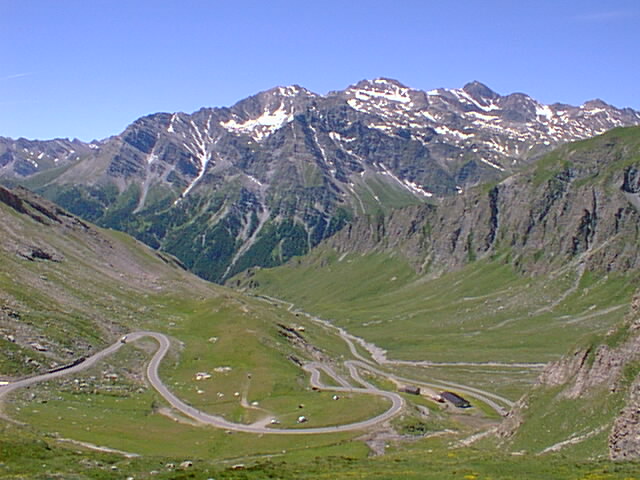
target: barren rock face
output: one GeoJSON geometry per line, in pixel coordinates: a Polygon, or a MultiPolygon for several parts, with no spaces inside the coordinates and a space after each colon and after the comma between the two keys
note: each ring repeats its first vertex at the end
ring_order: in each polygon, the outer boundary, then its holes
{"type": "Polygon", "coordinates": [[[611,391],[615,391],[615,385],[621,373],[622,368],[629,359],[625,353],[618,350],[614,350],[602,344],[595,352],[595,358],[591,366],[584,365],[578,371],[573,380],[573,384],[569,389],[564,392],[565,396],[572,399],[578,398],[590,390],[602,385],[607,385],[611,391]]]}
{"type": "Polygon", "coordinates": [[[567,355],[557,362],[549,364],[544,370],[538,379],[538,383],[547,386],[557,386],[566,384],[571,379],[576,376],[585,363],[589,352],[588,350],[578,350],[571,355],[567,355]]]}
{"type": "Polygon", "coordinates": [[[627,405],[616,419],[608,441],[610,457],[615,460],[635,460],[640,459],[640,377],[637,377],[630,389],[627,405]]]}
{"type": "Polygon", "coordinates": [[[640,252],[635,243],[640,216],[634,197],[623,189],[631,168],[613,168],[612,163],[636,154],[625,151],[626,144],[600,137],[590,149],[568,148],[557,151],[558,162],[541,168],[533,174],[516,174],[490,188],[472,191],[444,199],[437,205],[426,205],[393,211],[389,214],[362,216],[329,240],[330,244],[340,252],[366,252],[374,250],[401,251],[418,270],[426,266],[436,272],[459,268],[473,260],[489,257],[501,251],[510,250],[513,265],[525,273],[542,274],[573,261],[577,268],[606,273],[612,271],[624,272],[640,268],[640,252]]]}
{"type": "Polygon", "coordinates": [[[52,250],[53,249],[37,246],[20,246],[17,252],[17,255],[28,260],[34,261],[37,260],[45,260],[57,262],[61,262],[64,257],[60,254],[52,250]]]}

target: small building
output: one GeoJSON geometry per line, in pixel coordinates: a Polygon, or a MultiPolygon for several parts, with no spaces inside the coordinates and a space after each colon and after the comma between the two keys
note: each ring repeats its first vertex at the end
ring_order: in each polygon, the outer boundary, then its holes
{"type": "Polygon", "coordinates": [[[439,394],[442,399],[451,403],[458,408],[468,408],[472,406],[469,401],[457,394],[449,391],[444,391],[439,394]]]}
{"type": "Polygon", "coordinates": [[[421,391],[419,387],[411,385],[404,385],[400,387],[399,388],[399,392],[406,393],[414,395],[420,395],[421,391]]]}

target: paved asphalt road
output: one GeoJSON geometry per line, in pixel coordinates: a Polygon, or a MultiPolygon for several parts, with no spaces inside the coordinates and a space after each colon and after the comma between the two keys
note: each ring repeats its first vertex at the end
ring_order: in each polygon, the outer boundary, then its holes
{"type": "MultiPolygon", "coordinates": [[[[362,369],[367,369],[381,376],[403,383],[413,384],[430,390],[433,396],[437,390],[445,390],[452,388],[461,393],[484,402],[503,417],[514,404],[511,400],[496,394],[470,386],[457,383],[442,381],[431,383],[397,376],[377,369],[371,361],[360,354],[354,344],[358,341],[367,351],[371,347],[377,348],[376,346],[366,342],[332,323],[302,311],[297,310],[296,312],[304,315],[312,321],[337,332],[340,337],[345,341],[352,354],[357,360],[348,361],[344,362],[353,377],[354,369],[352,367],[356,366],[362,369]]],[[[386,354],[381,356],[369,351],[378,365],[388,364],[395,365],[403,365],[421,367],[433,365],[448,365],[497,366],[538,368],[545,364],[525,364],[521,363],[507,364],[493,362],[477,363],[460,362],[456,363],[439,363],[419,361],[415,362],[390,360],[386,359],[386,354]]],[[[280,303],[287,306],[287,311],[294,311],[296,305],[286,301],[263,295],[256,298],[266,301],[280,303]]]]}
{"type": "MultiPolygon", "coordinates": [[[[147,367],[147,376],[151,384],[171,406],[185,415],[203,424],[232,431],[261,434],[299,435],[304,434],[321,434],[361,430],[385,421],[397,415],[404,406],[404,399],[396,393],[378,389],[361,378],[354,365],[348,365],[350,373],[355,381],[362,384],[364,388],[352,387],[347,380],[341,377],[328,365],[315,362],[305,365],[304,369],[311,373],[310,383],[314,387],[323,390],[346,393],[360,393],[380,396],[391,400],[391,406],[386,412],[367,420],[348,424],[326,427],[288,429],[268,428],[261,425],[249,425],[230,422],[221,417],[208,414],[193,407],[181,400],[166,387],[159,377],[158,368],[170,347],[170,341],[166,335],[160,333],[140,331],[131,333],[126,336],[126,341],[130,342],[145,337],[154,338],[160,345],[147,367]],[[336,387],[324,385],[320,381],[320,371],[323,371],[342,386],[336,387]]],[[[0,386],[0,399],[10,392],[36,383],[79,372],[90,367],[100,360],[117,351],[124,344],[119,341],[74,366],[58,371],[16,381],[8,385],[0,386]]]]}
{"type": "Polygon", "coordinates": [[[7,385],[0,386],[0,402],[4,396],[13,391],[36,383],[49,380],[74,373],[79,372],[92,366],[103,358],[110,355],[118,350],[123,344],[119,341],[97,353],[78,364],[68,368],[58,371],[27,378],[13,382],[7,385]]]}

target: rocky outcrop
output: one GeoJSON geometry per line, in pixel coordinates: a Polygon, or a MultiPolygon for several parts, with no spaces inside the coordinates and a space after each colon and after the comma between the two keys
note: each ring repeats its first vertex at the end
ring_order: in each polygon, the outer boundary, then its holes
{"type": "MultiPolygon", "coordinates": [[[[640,460],[640,293],[637,293],[623,325],[609,332],[601,344],[579,349],[557,361],[548,365],[540,376],[534,390],[547,389],[558,389],[557,398],[569,399],[578,402],[588,401],[595,396],[618,395],[622,396],[624,406],[621,410],[615,411],[609,421],[594,431],[594,433],[610,427],[608,442],[609,456],[615,460],[640,460]]],[[[504,439],[512,438],[526,420],[527,410],[531,401],[530,395],[525,395],[517,403],[506,417],[498,430],[498,435],[504,439]]]]}
{"type": "Polygon", "coordinates": [[[26,213],[26,209],[20,197],[9,190],[5,188],[0,186],[0,202],[4,203],[20,213],[26,213]]]}
{"type": "Polygon", "coordinates": [[[56,262],[61,262],[64,258],[62,255],[48,248],[37,246],[23,246],[18,248],[17,255],[23,258],[31,261],[40,260],[44,260],[56,262]]]}
{"type": "MultiPolygon", "coordinates": [[[[24,188],[18,187],[13,190],[0,186],[0,201],[20,213],[28,215],[32,219],[39,223],[47,225],[53,223],[66,226],[72,228],[76,228],[88,231],[90,229],[89,225],[80,219],[70,214],[54,203],[44,198],[38,196],[24,188]]],[[[32,253],[24,254],[31,258],[44,258],[49,255],[39,247],[35,246],[29,246],[25,252],[28,250],[32,253]]]]}
{"type": "Polygon", "coordinates": [[[640,305],[640,301],[636,297],[632,307],[632,322],[629,328],[631,339],[627,342],[628,348],[627,353],[629,360],[636,362],[634,368],[630,369],[632,374],[636,375],[629,388],[626,400],[626,404],[615,421],[608,442],[610,457],[615,460],[640,459],[640,305]]]}
{"type": "Polygon", "coordinates": [[[571,354],[565,356],[559,360],[547,366],[543,371],[538,379],[538,384],[551,387],[565,385],[572,379],[576,377],[586,363],[592,350],[591,349],[579,349],[571,354]]]}
{"type": "Polygon", "coordinates": [[[609,451],[610,457],[614,460],[636,460],[640,459],[640,375],[630,387],[626,406],[620,413],[616,419],[608,440],[609,451]]]}

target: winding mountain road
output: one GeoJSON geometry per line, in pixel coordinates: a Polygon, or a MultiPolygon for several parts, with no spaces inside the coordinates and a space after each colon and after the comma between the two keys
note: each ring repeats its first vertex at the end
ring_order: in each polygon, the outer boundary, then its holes
{"type": "MultiPolygon", "coordinates": [[[[397,393],[381,390],[361,379],[357,373],[349,368],[354,380],[364,385],[364,389],[351,386],[348,381],[341,377],[328,365],[315,362],[307,364],[303,368],[311,374],[310,382],[313,387],[323,390],[346,393],[359,393],[380,396],[391,400],[391,405],[388,410],[377,416],[363,421],[334,426],[289,429],[269,428],[260,424],[247,425],[231,422],[221,417],[206,413],[184,402],[169,390],[159,377],[158,370],[160,364],[170,348],[170,339],[162,333],[146,331],[132,332],[126,336],[127,343],[145,337],[150,337],[156,340],[159,346],[148,365],[146,371],[149,382],[172,407],[200,423],[231,431],[260,434],[298,435],[305,434],[323,434],[352,431],[365,429],[390,419],[399,413],[405,405],[403,398],[397,393]],[[320,371],[323,371],[342,386],[336,387],[324,385],[320,380],[320,371]]],[[[10,392],[34,384],[85,370],[104,358],[114,353],[124,344],[119,341],[97,353],[78,364],[65,369],[20,380],[0,387],[0,400],[10,392]]]]}
{"type": "MultiPolygon", "coordinates": [[[[131,342],[147,336],[158,342],[159,347],[147,366],[146,375],[151,385],[172,407],[188,417],[202,424],[231,431],[259,434],[293,435],[310,434],[322,434],[362,430],[386,421],[400,413],[405,404],[404,400],[398,393],[382,390],[362,378],[359,371],[364,370],[389,379],[397,383],[408,383],[417,385],[435,395],[437,389],[456,388],[459,392],[481,400],[501,415],[514,404],[510,400],[495,394],[466,385],[441,381],[437,383],[432,383],[401,377],[381,370],[368,359],[361,355],[355,345],[357,343],[367,350],[378,363],[395,363],[379,353],[376,347],[332,324],[326,321],[305,313],[311,320],[324,326],[335,330],[347,345],[356,360],[346,360],[344,364],[352,380],[361,386],[353,386],[349,380],[339,375],[332,366],[325,363],[315,362],[307,363],[301,368],[310,373],[310,385],[317,389],[342,393],[357,393],[380,396],[389,400],[392,404],[384,413],[363,421],[334,426],[301,428],[270,428],[265,425],[270,419],[263,419],[253,424],[242,424],[229,421],[219,416],[208,414],[186,403],[169,390],[159,377],[158,370],[171,345],[169,338],[162,333],[147,331],[132,332],[126,335],[126,341],[131,342]],[[329,386],[321,383],[321,371],[337,382],[338,386],[329,386]]],[[[7,385],[0,386],[0,405],[4,396],[17,389],[85,370],[118,350],[125,342],[119,341],[77,364],[60,370],[16,381],[7,385]]],[[[269,300],[287,304],[290,311],[294,308],[293,304],[269,297],[262,297],[269,300]]],[[[425,362],[402,362],[397,363],[417,365],[425,362]]]]}
{"type": "MultiPolygon", "coordinates": [[[[467,385],[447,381],[427,382],[398,376],[378,369],[375,365],[395,365],[420,367],[429,366],[459,366],[463,365],[478,366],[498,366],[539,368],[545,364],[516,363],[508,364],[495,362],[475,363],[458,362],[454,363],[442,363],[419,361],[405,361],[389,360],[384,350],[371,343],[367,342],[363,339],[351,334],[341,327],[335,325],[328,321],[300,310],[295,310],[295,313],[304,315],[310,320],[328,329],[335,331],[347,345],[351,353],[357,360],[349,360],[344,362],[354,379],[355,367],[368,370],[378,375],[400,382],[413,384],[430,390],[432,395],[438,393],[432,389],[440,390],[455,389],[460,393],[470,396],[485,403],[501,416],[505,415],[514,404],[514,402],[500,395],[467,385]],[[361,355],[356,347],[356,343],[370,354],[375,363],[361,355]]],[[[293,303],[265,295],[255,297],[261,300],[280,303],[286,306],[288,311],[294,311],[295,307],[293,303]]],[[[362,381],[358,380],[361,384],[366,385],[362,381]]]]}
{"type": "Polygon", "coordinates": [[[122,342],[119,341],[81,362],[76,365],[53,372],[43,374],[15,381],[6,385],[0,386],[0,403],[4,396],[15,390],[29,386],[37,383],[54,379],[60,377],[79,372],[92,366],[102,359],[116,352],[122,346],[122,342]]]}

